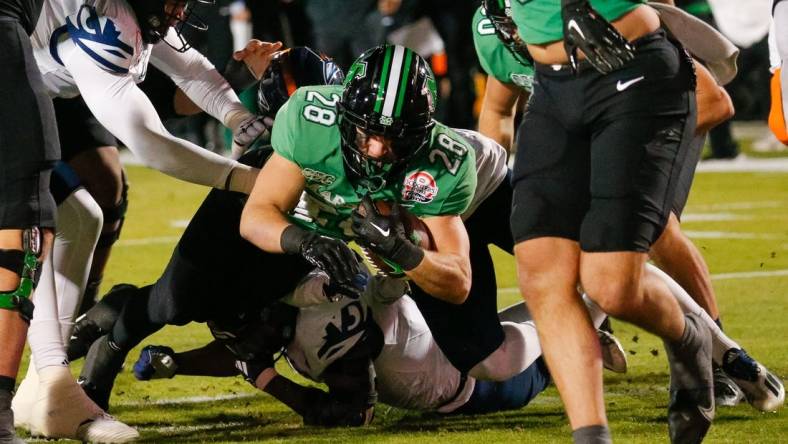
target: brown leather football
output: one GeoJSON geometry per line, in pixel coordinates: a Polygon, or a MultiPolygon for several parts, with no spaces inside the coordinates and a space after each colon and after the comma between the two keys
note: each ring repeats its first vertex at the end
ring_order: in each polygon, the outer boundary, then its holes
{"type": "MultiPolygon", "coordinates": [[[[428,228],[421,219],[412,214],[404,207],[400,205],[399,210],[400,219],[403,223],[406,234],[416,245],[425,250],[435,251],[434,241],[428,228]]],[[[365,247],[361,247],[362,254],[372,267],[374,271],[388,275],[401,275],[395,269],[379,256],[365,247]]],[[[392,202],[384,201],[375,201],[376,208],[380,214],[385,215],[391,214],[392,202]]],[[[364,208],[359,206],[358,211],[364,214],[364,208]]]]}

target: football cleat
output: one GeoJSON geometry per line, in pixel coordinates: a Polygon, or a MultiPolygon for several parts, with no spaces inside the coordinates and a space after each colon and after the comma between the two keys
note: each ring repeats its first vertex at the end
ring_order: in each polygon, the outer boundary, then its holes
{"type": "Polygon", "coordinates": [[[11,407],[14,413],[14,426],[24,430],[30,430],[30,426],[29,422],[33,406],[35,404],[39,383],[38,375],[33,361],[31,358],[27,372],[24,378],[17,389],[12,402],[11,407]]]}
{"type": "Polygon", "coordinates": [[[682,338],[678,341],[664,341],[670,369],[670,401],[668,407],[668,424],[671,443],[700,443],[705,436],[715,415],[712,368],[712,339],[710,330],[699,316],[692,314],[685,315],[686,325],[682,338]]]}
{"type": "Polygon", "coordinates": [[[107,334],[94,342],[86,356],[84,365],[79,379],[79,383],[85,392],[98,406],[107,411],[109,406],[109,400],[116,376],[120,373],[126,354],[110,341],[107,334]]]}
{"type": "Polygon", "coordinates": [[[717,407],[722,406],[730,407],[738,405],[741,402],[745,400],[745,395],[739,386],[725,373],[721,367],[715,367],[713,376],[714,378],[714,388],[715,404],[717,407]]]}
{"type": "Polygon", "coordinates": [[[764,366],[753,359],[742,349],[732,349],[726,351],[723,357],[722,368],[725,372],[742,390],[746,399],[755,409],[765,412],[777,411],[784,403],[785,397],[785,389],[782,381],[772,373],[764,366]]]}
{"type": "Polygon", "coordinates": [[[603,364],[604,368],[616,373],[626,373],[628,364],[626,354],[622,345],[618,339],[608,332],[601,330],[597,330],[597,334],[599,338],[601,348],[603,364]]]}
{"type": "Polygon", "coordinates": [[[172,378],[176,373],[178,367],[174,358],[175,352],[168,346],[148,345],[143,348],[138,359],[133,366],[133,373],[136,379],[143,381],[154,379],[172,378]]]}
{"type": "Polygon", "coordinates": [[[108,332],[102,329],[91,319],[87,318],[87,314],[78,317],[67,345],[67,356],[70,361],[74,361],[85,356],[93,342],[108,332]]]}
{"type": "Polygon", "coordinates": [[[29,420],[31,435],[49,438],[64,438],[97,443],[124,443],[136,439],[139,435],[135,429],[111,417],[95,404],[76,383],[67,367],[47,367],[41,371],[40,380],[36,400],[31,412],[29,420]]]}
{"type": "Polygon", "coordinates": [[[77,318],[73,331],[67,345],[67,358],[72,362],[85,356],[93,343],[111,329],[118,317],[126,301],[137,294],[138,287],[131,284],[118,284],[113,286],[101,301],[84,314],[77,318]]]}

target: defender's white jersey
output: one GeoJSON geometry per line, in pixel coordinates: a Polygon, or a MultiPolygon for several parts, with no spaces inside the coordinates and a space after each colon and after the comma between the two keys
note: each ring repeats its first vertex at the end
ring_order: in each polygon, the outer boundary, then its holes
{"type": "Polygon", "coordinates": [[[382,351],[374,362],[379,400],[387,404],[402,408],[447,413],[457,409],[468,401],[475,386],[475,379],[469,376],[463,385],[460,371],[453,367],[436,343],[423,317],[412,298],[404,296],[392,304],[388,305],[373,306],[373,317],[383,331],[384,343],[382,351]]]}
{"type": "MultiPolygon", "coordinates": [[[[301,308],[298,316],[295,336],[286,349],[286,355],[291,366],[304,376],[316,381],[321,381],[323,371],[356,344],[363,334],[364,329],[371,316],[383,332],[383,347],[374,362],[379,399],[384,403],[402,408],[431,411],[450,412],[465,404],[473,392],[475,380],[469,376],[463,385],[460,372],[454,368],[437,345],[422,315],[413,300],[407,296],[402,296],[389,306],[373,302],[368,293],[358,300],[343,299],[338,302],[326,302],[306,307],[297,302],[301,308]]],[[[325,300],[322,290],[323,279],[316,273],[299,286],[299,301],[325,300]],[[307,296],[303,292],[315,293],[307,296]]]]}
{"type": "Polygon", "coordinates": [[[452,128],[459,134],[474,148],[476,156],[477,186],[472,201],[468,208],[461,216],[463,220],[468,219],[483,201],[493,193],[506,178],[508,170],[507,161],[507,152],[500,144],[476,131],[452,128]]]}
{"type": "Polygon", "coordinates": [[[125,0],[48,0],[44,2],[37,26],[31,36],[35,57],[45,83],[52,96],[63,97],[74,97],[80,94],[72,75],[64,65],[60,52],[69,50],[69,45],[60,45],[70,40],[92,58],[98,64],[110,72],[121,74],[129,73],[137,84],[144,79],[152,45],[143,43],[134,12],[125,0]]]}
{"type": "Polygon", "coordinates": [[[45,0],[40,17],[31,39],[39,68],[51,96],[70,97],[81,95],[95,117],[146,165],[182,180],[223,189],[232,168],[250,169],[174,136],[165,129],[150,101],[135,84],[144,79],[149,61],[170,77],[194,103],[233,130],[251,116],[228,84],[207,59],[194,49],[179,53],[162,41],[152,45],[144,43],[134,12],[125,0],[45,0]]]}

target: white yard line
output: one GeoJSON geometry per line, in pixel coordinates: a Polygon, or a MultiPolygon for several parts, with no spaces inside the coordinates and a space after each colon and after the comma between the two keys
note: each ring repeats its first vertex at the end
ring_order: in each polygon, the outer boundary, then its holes
{"type": "Polygon", "coordinates": [[[217,423],[213,423],[198,425],[183,425],[161,426],[151,426],[135,427],[139,430],[144,431],[153,431],[161,433],[168,434],[191,432],[212,431],[235,428],[248,425],[248,423],[240,422],[221,422],[217,423]]]}
{"type": "Polygon", "coordinates": [[[693,211],[719,211],[726,210],[730,211],[735,210],[764,209],[762,208],[778,208],[784,206],[785,202],[775,201],[757,201],[753,202],[732,202],[708,204],[690,205],[687,208],[693,211]]]}
{"type": "MultiPolygon", "coordinates": [[[[788,269],[781,270],[761,271],[742,272],[722,273],[710,275],[712,280],[725,280],[742,279],[763,278],[783,276],[788,276],[788,269]]],[[[502,288],[498,288],[498,294],[505,294],[518,293],[520,288],[515,287],[506,287],[502,288]]]]}
{"type": "Polygon", "coordinates": [[[746,239],[779,239],[786,236],[773,233],[759,233],[737,232],[713,231],[702,231],[682,230],[685,235],[691,238],[702,239],[737,239],[741,240],[746,239]]]}
{"type": "Polygon", "coordinates": [[[728,212],[711,212],[709,213],[684,213],[681,217],[681,222],[721,221],[750,220],[754,217],[750,215],[741,215],[728,212]]]}
{"type": "Polygon", "coordinates": [[[696,171],[699,173],[712,172],[719,173],[762,172],[784,173],[788,172],[788,158],[752,158],[746,157],[733,160],[707,160],[699,163],[696,171]]]}
{"type": "Polygon", "coordinates": [[[230,394],[211,396],[199,396],[163,399],[151,400],[146,401],[142,400],[128,401],[124,401],[113,403],[113,405],[122,406],[133,406],[166,405],[181,405],[202,403],[250,398],[260,395],[257,393],[237,393],[235,394],[230,394]]]}
{"type": "Polygon", "coordinates": [[[129,246],[143,246],[147,245],[176,243],[180,238],[180,236],[163,236],[159,237],[153,237],[133,239],[120,239],[115,245],[120,247],[129,246]]]}

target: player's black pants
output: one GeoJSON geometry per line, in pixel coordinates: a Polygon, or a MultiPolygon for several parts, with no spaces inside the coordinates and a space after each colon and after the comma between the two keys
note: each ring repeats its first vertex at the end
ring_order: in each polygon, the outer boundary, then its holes
{"type": "Polygon", "coordinates": [[[51,228],[55,227],[55,203],[49,190],[49,184],[52,166],[60,155],[53,107],[35,61],[29,37],[18,20],[12,17],[0,16],[0,125],[0,229],[10,228],[21,229],[37,226],[51,228]]]}
{"type": "Polygon", "coordinates": [[[212,189],[196,213],[179,241],[163,274],[153,285],[134,290],[137,294],[129,298],[112,330],[110,339],[122,349],[128,351],[145,338],[165,325],[184,325],[190,322],[216,321],[224,325],[231,325],[236,321],[240,323],[250,313],[259,313],[263,307],[291,292],[297,284],[313,267],[300,256],[266,253],[241,237],[239,230],[241,214],[246,198],[242,194],[212,189]]]}
{"type": "Polygon", "coordinates": [[[515,240],[521,242],[540,237],[559,237],[580,242],[581,250],[589,252],[635,251],[646,252],[662,232],[672,209],[681,171],[695,130],[695,79],[691,59],[682,48],[667,40],[663,31],[644,36],[632,43],[636,48],[635,58],[618,70],[604,76],[583,63],[578,75],[566,67],[536,64],[535,84],[528,108],[518,133],[518,152],[514,168],[514,192],[511,225],[515,240]]]}
{"type": "Polygon", "coordinates": [[[507,177],[464,223],[470,239],[470,258],[472,273],[472,284],[468,298],[463,304],[457,305],[448,303],[432,297],[417,286],[412,284],[413,297],[424,317],[437,343],[452,364],[462,372],[466,372],[483,360],[500,346],[505,338],[497,312],[497,283],[492,258],[489,251],[489,245],[494,245],[509,253],[513,253],[513,242],[508,223],[511,209],[512,191],[509,174],[507,177]]]}

